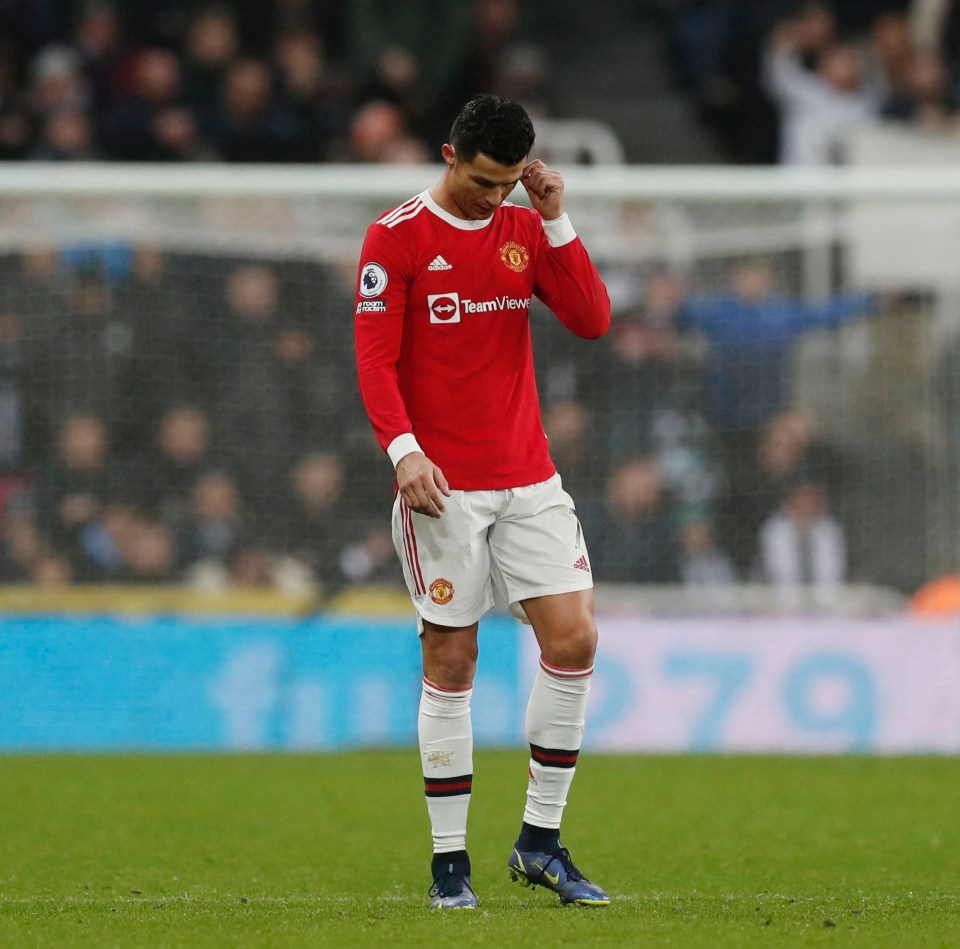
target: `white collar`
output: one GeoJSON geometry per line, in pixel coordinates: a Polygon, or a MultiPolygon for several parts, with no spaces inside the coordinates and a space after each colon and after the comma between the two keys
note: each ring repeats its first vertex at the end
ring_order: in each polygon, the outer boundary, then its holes
{"type": "Polygon", "coordinates": [[[428,191],[423,191],[420,196],[427,208],[450,225],[463,230],[478,230],[487,227],[492,222],[496,212],[487,219],[475,220],[469,220],[457,217],[442,208],[432,197],[428,191]]]}

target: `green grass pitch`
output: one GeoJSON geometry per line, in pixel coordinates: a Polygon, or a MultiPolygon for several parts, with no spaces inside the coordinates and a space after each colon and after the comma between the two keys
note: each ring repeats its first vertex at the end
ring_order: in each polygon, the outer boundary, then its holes
{"type": "Polygon", "coordinates": [[[571,795],[563,837],[582,869],[612,892],[609,909],[560,908],[553,894],[508,883],[505,863],[522,814],[526,758],[523,751],[477,753],[470,830],[474,883],[483,904],[478,912],[431,913],[428,898],[429,836],[415,750],[313,755],[7,756],[0,759],[0,947],[360,946],[728,946],[839,945],[915,947],[960,946],[960,760],[933,758],[828,758],[583,756],[571,795]]]}

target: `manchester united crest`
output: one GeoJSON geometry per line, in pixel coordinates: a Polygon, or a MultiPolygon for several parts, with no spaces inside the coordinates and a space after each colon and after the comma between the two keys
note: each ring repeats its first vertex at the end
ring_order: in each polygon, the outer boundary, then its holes
{"type": "Polygon", "coordinates": [[[452,583],[444,578],[438,578],[430,584],[429,591],[431,599],[437,605],[444,606],[452,600],[454,593],[454,587],[452,583]]]}
{"type": "Polygon", "coordinates": [[[529,255],[525,247],[513,241],[509,241],[500,248],[500,259],[508,268],[518,273],[524,271],[527,267],[529,263],[529,255]]]}

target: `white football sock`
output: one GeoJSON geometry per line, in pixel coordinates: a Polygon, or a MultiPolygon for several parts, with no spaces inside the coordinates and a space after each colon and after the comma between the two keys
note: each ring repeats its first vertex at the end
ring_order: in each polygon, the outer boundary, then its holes
{"type": "Polygon", "coordinates": [[[473,767],[473,739],[470,712],[471,689],[460,691],[445,690],[424,678],[418,720],[418,730],[427,806],[432,829],[434,854],[465,850],[467,819],[472,787],[473,767]]]}
{"type": "Polygon", "coordinates": [[[529,779],[523,822],[543,828],[559,828],[568,792],[573,779],[583,734],[586,708],[593,668],[574,670],[550,666],[542,657],[528,704],[526,719],[527,738],[530,744],[529,779]]]}

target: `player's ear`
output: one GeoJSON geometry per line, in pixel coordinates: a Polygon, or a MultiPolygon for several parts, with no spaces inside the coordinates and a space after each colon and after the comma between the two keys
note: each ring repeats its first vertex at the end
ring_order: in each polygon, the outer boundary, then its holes
{"type": "Polygon", "coordinates": [[[456,155],[454,147],[448,143],[446,143],[442,146],[441,151],[442,157],[449,168],[453,168],[456,162],[456,155]]]}

